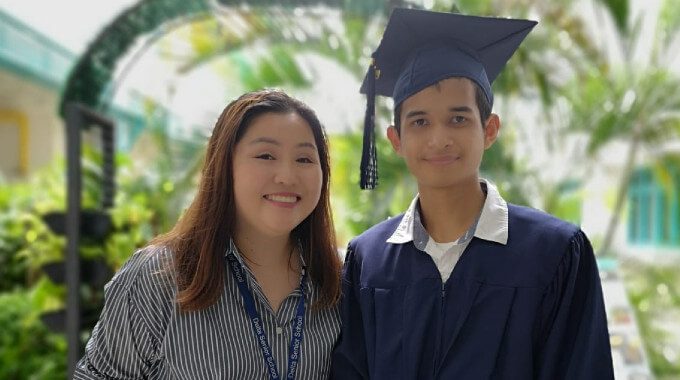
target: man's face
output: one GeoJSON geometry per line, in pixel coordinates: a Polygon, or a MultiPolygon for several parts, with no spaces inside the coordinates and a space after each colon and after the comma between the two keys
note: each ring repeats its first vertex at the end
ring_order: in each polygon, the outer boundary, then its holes
{"type": "Polygon", "coordinates": [[[400,120],[400,133],[393,127],[388,128],[388,136],[396,152],[403,157],[410,171],[416,178],[422,191],[423,187],[434,188],[446,188],[471,181],[478,182],[478,172],[484,150],[492,145],[497,135],[500,125],[497,115],[491,115],[483,129],[475,99],[475,86],[470,80],[463,78],[448,78],[413,95],[402,102],[400,120]]]}

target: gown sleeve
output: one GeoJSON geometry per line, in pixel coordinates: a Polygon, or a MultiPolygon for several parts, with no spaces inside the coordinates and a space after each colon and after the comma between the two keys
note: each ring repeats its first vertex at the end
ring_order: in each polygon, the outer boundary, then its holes
{"type": "Polygon", "coordinates": [[[138,250],[105,287],[105,304],[99,320],[86,347],[84,355],[77,364],[73,378],[77,380],[92,379],[141,379],[154,378],[151,374],[159,345],[158,334],[161,334],[156,323],[167,311],[167,307],[159,304],[158,294],[163,293],[155,282],[160,277],[155,275],[156,270],[148,266],[148,252],[138,250]]]}
{"type": "Polygon", "coordinates": [[[359,292],[359,274],[356,267],[354,247],[350,241],[347,250],[342,277],[342,296],[340,304],[340,309],[342,325],[340,337],[334,350],[331,369],[331,378],[340,380],[369,379],[368,372],[367,356],[364,335],[364,328],[358,296],[359,292]]]}
{"type": "Polygon", "coordinates": [[[538,379],[614,379],[606,315],[600,279],[593,251],[590,243],[582,231],[578,231],[571,239],[569,245],[552,281],[546,290],[541,310],[539,333],[541,343],[536,363],[538,379]]]}

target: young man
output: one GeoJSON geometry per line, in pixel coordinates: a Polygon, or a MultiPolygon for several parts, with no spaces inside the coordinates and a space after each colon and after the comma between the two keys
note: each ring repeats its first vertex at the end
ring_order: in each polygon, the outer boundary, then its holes
{"type": "Polygon", "coordinates": [[[607,325],[600,282],[592,248],[585,234],[577,227],[536,210],[506,203],[492,184],[478,177],[483,152],[493,144],[501,126],[499,117],[491,112],[493,101],[491,83],[536,22],[524,20],[486,18],[397,8],[392,14],[363,87],[369,98],[362,179],[362,188],[375,186],[375,149],[372,145],[372,98],[375,93],[394,97],[395,123],[386,133],[396,153],[403,157],[420,191],[404,214],[378,224],[349,243],[343,276],[342,331],[333,359],[334,379],[613,379],[613,373],[607,325]]]}

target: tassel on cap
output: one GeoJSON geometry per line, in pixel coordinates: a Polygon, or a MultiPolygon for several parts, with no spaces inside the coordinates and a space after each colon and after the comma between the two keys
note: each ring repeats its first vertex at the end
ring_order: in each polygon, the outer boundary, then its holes
{"type": "Polygon", "coordinates": [[[367,82],[366,95],[367,103],[364,124],[363,144],[360,171],[360,185],[361,189],[374,189],[377,185],[378,179],[377,158],[377,154],[375,136],[375,88],[376,72],[375,63],[372,61],[367,74],[367,82]]]}

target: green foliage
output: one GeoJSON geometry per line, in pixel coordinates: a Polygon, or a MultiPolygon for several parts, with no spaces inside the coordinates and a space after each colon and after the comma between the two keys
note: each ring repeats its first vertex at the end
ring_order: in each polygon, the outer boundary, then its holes
{"type": "Polygon", "coordinates": [[[0,355],[0,379],[32,379],[39,380],[64,379],[66,372],[66,343],[63,336],[48,332],[39,319],[34,304],[40,295],[37,291],[18,290],[7,293],[0,293],[0,355]]]}
{"type": "MultiPolygon", "coordinates": [[[[64,211],[66,202],[65,163],[63,159],[56,159],[48,166],[34,173],[28,182],[3,185],[0,190],[0,292],[14,291],[7,295],[7,309],[0,303],[0,377],[4,379],[48,379],[65,377],[65,344],[63,336],[48,333],[39,318],[40,313],[62,309],[65,304],[65,289],[63,285],[55,285],[43,274],[42,265],[63,260],[66,238],[53,234],[41,217],[51,211],[64,211]],[[25,370],[17,358],[24,355],[31,356],[25,370]],[[14,320],[11,324],[4,323],[5,318],[14,320]],[[13,304],[21,304],[21,310],[13,304]]],[[[164,127],[167,123],[167,114],[150,102],[147,106],[147,130],[142,138],[145,160],[140,162],[120,153],[115,157],[117,191],[113,209],[106,210],[112,218],[112,230],[102,243],[81,239],[80,252],[82,259],[103,259],[112,269],[117,270],[135,250],[144,245],[154,236],[167,231],[177,219],[191,195],[197,170],[202,160],[202,145],[194,141],[172,141],[164,127]]],[[[83,146],[82,167],[82,205],[84,209],[101,209],[102,158],[99,152],[88,146],[83,146]]],[[[82,285],[81,294],[84,306],[102,305],[103,289],[82,285]]],[[[93,328],[93,321],[86,320],[86,329],[93,328]]]]}
{"type": "Polygon", "coordinates": [[[56,203],[52,197],[63,197],[63,190],[64,186],[60,176],[55,174],[58,168],[64,161],[60,161],[45,169],[29,183],[7,184],[0,191],[0,292],[30,285],[38,277],[37,267],[43,263],[59,259],[64,246],[64,239],[56,236],[50,232],[42,220],[41,215],[50,210],[54,210],[56,203]],[[56,185],[52,180],[58,181],[56,185]]]}
{"type": "Polygon", "coordinates": [[[304,77],[295,61],[293,56],[294,50],[284,48],[284,46],[272,46],[266,55],[257,57],[255,62],[252,62],[250,57],[240,52],[230,55],[231,60],[235,63],[239,73],[240,79],[246,91],[250,91],[260,89],[266,87],[275,87],[285,85],[297,87],[301,87],[309,85],[309,81],[304,77]]]}
{"type": "Polygon", "coordinates": [[[628,0],[597,0],[605,6],[609,13],[612,17],[618,30],[618,32],[624,35],[628,34],[629,30],[629,26],[628,21],[630,10],[630,5],[628,0]]]}
{"type": "MultiPolygon", "coordinates": [[[[60,379],[65,377],[65,340],[63,335],[49,333],[39,319],[40,313],[62,309],[65,303],[65,289],[63,285],[54,285],[42,272],[41,266],[47,263],[64,260],[65,238],[50,231],[41,217],[47,212],[63,210],[65,203],[64,161],[60,159],[34,174],[29,182],[3,186],[0,191],[0,272],[0,331],[0,379],[60,379]]],[[[145,180],[131,170],[132,161],[122,155],[117,157],[118,189],[114,208],[109,210],[113,223],[113,230],[103,243],[81,240],[81,258],[102,258],[114,269],[119,268],[136,249],[142,246],[163,227],[153,222],[158,221],[157,212],[150,207],[164,201],[171,203],[173,188],[168,188],[169,178],[158,178],[145,171],[144,176],[155,178],[145,180]],[[156,187],[165,187],[164,196],[159,196],[156,187]]],[[[100,203],[100,169],[101,158],[93,149],[85,148],[83,162],[83,207],[96,208],[100,203]]],[[[83,302],[88,305],[99,305],[102,300],[102,290],[82,287],[83,302]]],[[[167,206],[158,208],[169,218],[172,213],[167,206]]]]}
{"type": "Polygon", "coordinates": [[[659,32],[655,41],[659,47],[669,46],[675,36],[676,38],[677,31],[680,30],[680,9],[677,0],[664,0],[662,3],[662,8],[659,14],[658,26],[659,32]]]}
{"type": "Polygon", "coordinates": [[[359,132],[330,136],[330,143],[331,160],[333,164],[331,180],[332,203],[339,243],[344,243],[354,236],[358,235],[373,225],[390,217],[397,215],[405,210],[417,191],[415,181],[409,173],[403,160],[393,152],[391,145],[385,138],[377,137],[376,141],[378,154],[379,176],[378,187],[373,190],[359,190],[359,167],[361,155],[357,153],[357,147],[361,147],[363,134],[359,132]]]}
{"type": "Polygon", "coordinates": [[[4,291],[13,290],[25,282],[25,278],[28,267],[26,261],[22,258],[14,254],[22,244],[21,239],[20,231],[16,231],[21,227],[15,221],[15,217],[7,212],[0,215],[0,292],[4,291]]]}
{"type": "MultiPolygon", "coordinates": [[[[51,165],[37,172],[27,184],[20,183],[6,186],[3,190],[12,199],[1,206],[0,213],[0,260],[11,264],[1,269],[11,275],[3,277],[1,290],[19,286],[30,286],[40,277],[42,264],[63,260],[63,253],[65,249],[65,238],[54,234],[43,221],[42,216],[49,212],[65,210],[64,160],[55,160],[51,165]]],[[[120,266],[126,257],[149,239],[154,231],[150,223],[153,212],[149,208],[148,204],[151,197],[148,193],[131,194],[126,191],[129,184],[136,182],[122,176],[116,201],[116,206],[110,210],[113,221],[113,230],[103,245],[83,240],[81,246],[81,254],[83,258],[104,258],[114,267],[120,266]]],[[[101,202],[101,173],[98,168],[102,158],[93,150],[87,147],[84,151],[83,166],[83,191],[82,204],[84,209],[98,209],[101,202]]],[[[124,160],[118,156],[118,165],[122,164],[124,160]]]]}
{"type": "Polygon", "coordinates": [[[523,184],[528,176],[526,170],[519,165],[508,149],[512,142],[509,139],[509,135],[496,141],[492,147],[485,151],[480,168],[480,172],[481,176],[490,180],[498,187],[499,193],[503,196],[506,201],[517,204],[530,205],[529,201],[524,194],[523,188],[523,184]]]}
{"type": "MultiPolygon", "coordinates": [[[[174,139],[167,133],[165,127],[168,123],[169,113],[152,102],[148,102],[146,111],[147,127],[138,146],[143,146],[142,159],[138,160],[126,159],[117,179],[119,186],[115,207],[111,212],[117,225],[123,230],[130,231],[126,226],[130,222],[139,223],[142,240],[146,240],[156,235],[169,231],[192,197],[201,165],[203,163],[205,136],[196,135],[187,141],[174,139]]],[[[109,239],[115,239],[114,235],[109,239]]]]}
{"type": "Polygon", "coordinates": [[[493,6],[493,0],[458,0],[448,9],[447,5],[441,3],[436,5],[435,9],[439,11],[452,11],[458,13],[468,14],[473,15],[486,15],[492,12],[493,6]]]}
{"type": "Polygon", "coordinates": [[[583,200],[583,195],[584,191],[579,182],[572,180],[566,180],[561,182],[551,191],[545,191],[546,198],[543,206],[543,210],[557,217],[577,225],[581,225],[581,208],[583,200]]]}
{"type": "Polygon", "coordinates": [[[680,94],[679,90],[680,79],[669,66],[672,58],[665,62],[669,51],[674,51],[672,43],[680,31],[680,18],[673,9],[678,7],[665,0],[661,5],[661,11],[669,14],[658,13],[659,19],[653,30],[655,39],[652,44],[641,43],[643,17],[639,15],[630,21],[630,2],[625,0],[599,0],[615,22],[616,28],[613,39],[623,53],[623,61],[608,64],[609,58],[605,49],[599,53],[600,57],[587,64],[588,70],[579,72],[572,82],[563,89],[572,117],[568,125],[572,131],[582,134],[586,132],[589,137],[587,152],[592,159],[614,140],[627,143],[628,149],[620,175],[614,208],[602,244],[596,250],[606,253],[610,247],[622,216],[632,173],[636,166],[640,149],[653,151],[671,139],[680,137],[680,94]],[[649,61],[640,67],[635,55],[641,53],[648,55],[649,61]]]}
{"type": "MultiPolygon", "coordinates": [[[[17,213],[11,205],[18,202],[21,204],[22,200],[16,198],[8,185],[3,184],[0,188],[0,292],[5,291],[12,290],[25,282],[27,267],[26,261],[15,255],[23,243],[24,238],[22,226],[16,221],[19,219],[17,213]]],[[[26,192],[28,191],[27,186],[24,186],[26,192]]]]}
{"type": "Polygon", "coordinates": [[[104,244],[105,259],[110,266],[114,268],[120,268],[122,265],[136,249],[146,244],[157,232],[152,221],[155,220],[156,212],[150,206],[150,199],[155,195],[142,193],[132,194],[120,192],[116,198],[116,205],[110,212],[114,226],[114,230],[112,234],[108,236],[104,244]]]}
{"type": "Polygon", "coordinates": [[[676,378],[680,373],[680,337],[677,332],[672,330],[672,326],[677,324],[680,319],[680,270],[678,270],[678,262],[663,266],[646,264],[641,262],[631,260],[623,263],[622,267],[629,299],[634,309],[640,331],[644,338],[644,345],[654,374],[659,378],[676,378]]]}
{"type": "Polygon", "coordinates": [[[648,69],[632,73],[619,70],[613,71],[611,75],[603,76],[597,71],[593,71],[582,77],[577,78],[564,90],[572,110],[571,127],[573,131],[589,132],[590,138],[587,151],[593,155],[612,140],[629,140],[636,134],[645,145],[654,145],[680,135],[680,115],[677,111],[680,106],[680,94],[677,90],[680,85],[680,78],[663,69],[648,69]]]}
{"type": "MultiPolygon", "coordinates": [[[[675,195],[679,197],[678,200],[680,200],[680,154],[668,154],[659,158],[655,164],[651,168],[656,182],[660,184],[663,189],[665,194],[669,196],[675,195]]],[[[669,198],[668,203],[669,205],[671,203],[669,198]]]]}

